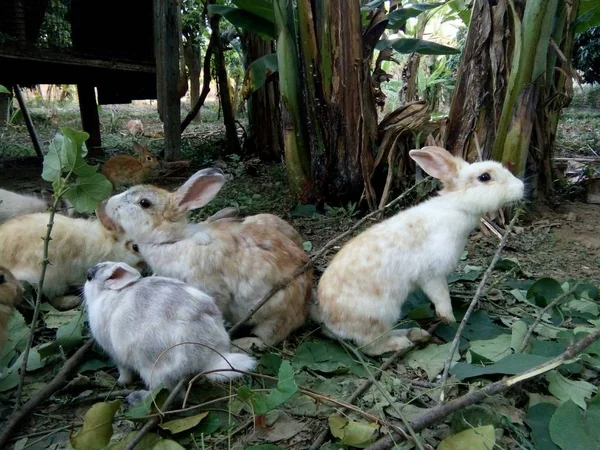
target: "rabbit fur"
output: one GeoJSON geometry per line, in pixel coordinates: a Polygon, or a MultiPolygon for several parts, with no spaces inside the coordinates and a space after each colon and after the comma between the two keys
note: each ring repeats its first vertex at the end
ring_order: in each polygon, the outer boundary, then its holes
{"type": "MultiPolygon", "coordinates": [[[[276,228],[266,227],[262,222],[221,220],[194,224],[188,222],[188,211],[199,208],[207,203],[218,193],[225,181],[223,173],[217,169],[204,169],[195,174],[174,193],[154,186],[136,186],[109,199],[105,207],[98,210],[100,219],[115,223],[124,229],[126,234],[138,244],[142,255],[158,275],[176,278],[192,285],[213,297],[226,320],[233,323],[241,320],[258,301],[277,284],[289,277],[295,270],[308,262],[308,255],[289,237],[276,228]]],[[[302,325],[307,317],[312,287],[312,271],[309,269],[276,294],[254,314],[248,324],[252,327],[252,334],[258,338],[257,344],[274,345],[286,338],[292,331],[302,325]]]]}
{"type": "Polygon", "coordinates": [[[245,223],[252,223],[261,225],[265,227],[271,227],[284,234],[297,245],[301,248],[303,248],[303,240],[299,233],[289,223],[275,215],[271,214],[258,214],[246,217],[247,218],[240,218],[239,211],[236,207],[227,207],[218,211],[214,214],[207,218],[205,222],[209,223],[219,221],[241,221],[245,223]]]}
{"type": "MultiPolygon", "coordinates": [[[[21,194],[3,189],[0,189],[0,224],[14,217],[27,214],[48,211],[54,202],[52,191],[42,190],[39,196],[21,194]]],[[[61,199],[57,208],[57,212],[70,216],[74,215],[75,212],[71,204],[65,199],[61,199]]]]}
{"type": "Polygon", "coordinates": [[[344,245],[325,271],[319,282],[317,300],[311,307],[311,317],[324,325],[325,333],[336,337],[353,341],[367,354],[376,355],[409,347],[415,341],[427,339],[429,334],[417,328],[394,331],[403,304],[410,292],[420,287],[435,306],[437,316],[445,322],[455,322],[446,279],[457,265],[470,233],[477,226],[481,215],[496,210],[509,203],[518,201],[523,197],[524,183],[497,162],[487,161],[470,164],[439,147],[425,147],[420,150],[413,150],[408,153],[428,174],[441,180],[444,188],[439,195],[400,213],[368,229],[344,245]]]}
{"type": "Polygon", "coordinates": [[[16,305],[21,301],[23,294],[23,288],[11,272],[6,267],[0,266],[0,353],[1,355],[7,339],[7,325],[9,320],[16,305]]]}
{"type": "MultiPolygon", "coordinates": [[[[49,249],[49,260],[51,264],[47,267],[43,290],[44,295],[51,299],[63,295],[73,286],[83,286],[88,268],[99,262],[116,259],[141,268],[145,265],[136,245],[132,241],[127,239],[115,228],[105,228],[102,223],[96,220],[76,219],[55,214],[49,249]]],[[[16,217],[0,225],[0,264],[10,269],[16,278],[35,285],[39,282],[44,243],[43,238],[46,234],[49,217],[49,213],[38,213],[16,217]]]]}
{"type": "Polygon", "coordinates": [[[128,186],[142,183],[147,181],[159,164],[157,157],[145,146],[138,143],[134,143],[134,149],[138,155],[137,157],[126,155],[121,155],[113,156],[101,166],[100,172],[111,182],[114,187],[128,186]]]}
{"type": "Polygon", "coordinates": [[[84,293],[91,331],[95,339],[117,364],[120,373],[119,382],[124,385],[133,381],[133,373],[138,373],[148,388],[153,389],[160,384],[170,390],[185,376],[211,371],[206,377],[216,381],[225,381],[242,375],[228,370],[232,368],[244,371],[252,371],[256,366],[256,360],[243,353],[231,353],[229,336],[225,330],[221,313],[210,296],[178,280],[156,276],[143,278],[137,270],[124,263],[104,262],[96,265],[88,271],[84,293]]]}

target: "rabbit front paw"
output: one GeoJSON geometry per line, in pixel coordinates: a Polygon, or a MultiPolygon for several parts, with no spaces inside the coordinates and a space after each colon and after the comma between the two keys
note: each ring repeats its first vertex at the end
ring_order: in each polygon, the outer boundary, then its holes
{"type": "Polygon", "coordinates": [[[124,385],[131,384],[134,380],[134,376],[133,372],[128,369],[123,367],[119,367],[119,377],[117,381],[119,384],[124,385]]]}

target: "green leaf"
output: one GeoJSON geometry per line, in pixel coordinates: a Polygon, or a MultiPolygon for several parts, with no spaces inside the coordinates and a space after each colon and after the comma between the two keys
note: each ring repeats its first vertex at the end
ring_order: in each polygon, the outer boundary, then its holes
{"type": "Polygon", "coordinates": [[[276,52],[271,54],[265,55],[257,59],[251,63],[246,72],[246,76],[244,80],[244,94],[245,98],[262,87],[265,84],[267,76],[277,71],[278,69],[277,56],[276,52]]]}
{"type": "MultiPolygon", "coordinates": [[[[405,358],[405,362],[411,367],[415,369],[422,369],[427,373],[429,380],[433,380],[440,372],[443,368],[452,345],[450,342],[442,345],[430,344],[424,348],[410,351],[405,358]]],[[[457,361],[460,356],[456,353],[455,353],[452,361],[457,361]]]]}
{"type": "Polygon", "coordinates": [[[354,421],[335,415],[331,415],[328,420],[330,430],[333,436],[341,440],[343,444],[361,448],[367,447],[371,442],[374,434],[379,428],[378,424],[354,421]]]}
{"type": "Polygon", "coordinates": [[[482,340],[470,341],[469,350],[478,354],[491,361],[496,362],[512,353],[511,346],[511,335],[504,334],[496,337],[496,338],[488,340],[482,340]]]}
{"type": "Polygon", "coordinates": [[[217,414],[211,411],[208,415],[200,424],[193,433],[197,436],[205,435],[205,436],[209,435],[213,433],[219,429],[221,425],[221,421],[217,414]]]}
{"type": "Polygon", "coordinates": [[[212,14],[217,14],[222,16],[226,19],[233,25],[247,31],[257,33],[270,39],[275,39],[276,37],[275,27],[273,23],[259,16],[239,8],[221,5],[208,5],[208,11],[212,14]]]}
{"type": "Polygon", "coordinates": [[[556,406],[549,403],[540,403],[529,408],[525,422],[527,426],[531,429],[531,437],[536,449],[541,450],[558,450],[558,447],[551,440],[549,428],[551,419],[557,408],[556,406]]]}
{"type": "Polygon", "coordinates": [[[495,429],[491,424],[479,427],[468,429],[443,440],[436,449],[438,450],[492,450],[495,446],[495,429]]]}
{"type": "Polygon", "coordinates": [[[578,12],[578,16],[575,22],[576,29],[575,30],[576,33],[580,33],[586,31],[591,27],[600,25],[600,4],[598,4],[597,0],[580,0],[578,12]]]}
{"type": "Polygon", "coordinates": [[[23,352],[27,344],[27,339],[29,335],[29,327],[26,323],[24,317],[16,310],[14,309],[6,326],[8,338],[0,355],[0,373],[5,373],[8,365],[15,355],[17,351],[23,352]]]}
{"type": "Polygon", "coordinates": [[[166,439],[163,439],[159,440],[152,446],[150,450],[186,450],[186,448],[182,446],[178,443],[172,440],[166,439]]]}
{"type": "Polygon", "coordinates": [[[313,342],[305,342],[298,347],[294,356],[291,361],[292,366],[297,370],[305,368],[321,372],[328,373],[343,371],[347,370],[359,376],[367,376],[361,364],[356,362],[337,342],[329,341],[315,341],[313,342]]]}
{"type": "Polygon", "coordinates": [[[290,213],[290,217],[305,217],[309,218],[317,215],[316,205],[312,204],[298,204],[290,213]]]}
{"type": "Polygon", "coordinates": [[[498,374],[515,375],[552,359],[536,355],[520,354],[513,354],[505,357],[496,363],[486,366],[480,366],[464,363],[457,363],[450,369],[450,373],[454,375],[460,380],[485,375],[498,374]]]}
{"type": "Polygon", "coordinates": [[[2,85],[0,85],[0,94],[3,94],[12,95],[12,92],[4,86],[2,85]]]}
{"type": "Polygon", "coordinates": [[[598,388],[587,381],[579,380],[571,380],[564,377],[561,373],[556,370],[554,370],[546,374],[546,380],[549,382],[548,391],[563,402],[571,401],[581,408],[585,410],[587,406],[586,399],[591,398],[593,394],[597,392],[598,388]]]}
{"type": "Polygon", "coordinates": [[[588,450],[600,448],[600,406],[598,400],[598,395],[590,404],[588,411],[584,413],[573,401],[568,401],[559,406],[550,421],[550,435],[553,441],[563,450],[588,450]]]}
{"type": "Polygon", "coordinates": [[[386,28],[391,29],[397,29],[403,27],[408,19],[416,17],[426,11],[437,8],[446,4],[446,2],[442,2],[440,3],[427,3],[411,4],[411,6],[405,8],[401,7],[393,11],[387,15],[389,22],[386,28]]]}
{"type": "Polygon", "coordinates": [[[310,252],[312,250],[313,246],[312,242],[310,241],[304,241],[303,244],[303,248],[306,252],[310,252]]]}
{"type": "Polygon", "coordinates": [[[466,267],[464,273],[456,273],[452,274],[447,278],[447,282],[450,284],[460,281],[475,281],[480,276],[482,272],[482,268],[473,268],[471,265],[470,270],[466,270],[466,267]]]}
{"type": "Polygon", "coordinates": [[[71,185],[66,196],[71,202],[76,210],[81,213],[92,213],[96,208],[100,202],[108,198],[112,191],[112,185],[101,173],[95,173],[90,176],[85,177],[79,176],[75,183],[71,185]]]}
{"type": "Polygon", "coordinates": [[[45,181],[53,182],[61,178],[62,171],[62,165],[59,150],[62,146],[63,137],[57,134],[49,146],[49,150],[44,157],[42,177],[45,181]]]}
{"type": "Polygon", "coordinates": [[[84,144],[89,137],[88,132],[79,132],[67,127],[62,127],[61,132],[63,135],[61,159],[64,165],[62,170],[65,172],[72,172],[79,176],[88,176],[95,172],[98,168],[92,168],[86,164],[83,158],[88,154],[84,144]],[[89,170],[93,170],[91,174],[89,170]]]}
{"type": "Polygon", "coordinates": [[[515,352],[519,350],[522,344],[527,333],[528,327],[526,323],[522,320],[518,320],[513,323],[511,327],[512,331],[511,338],[511,342],[510,346],[515,352]]]}
{"type": "Polygon", "coordinates": [[[187,417],[180,419],[175,419],[159,425],[163,430],[169,430],[172,434],[176,434],[190,429],[198,425],[208,414],[208,410],[199,414],[192,416],[187,417]]]}
{"type": "Polygon", "coordinates": [[[239,8],[255,15],[272,23],[276,22],[275,21],[273,5],[273,0],[232,0],[232,3],[239,8]]]}
{"type": "Polygon", "coordinates": [[[43,315],[43,319],[46,327],[52,329],[56,329],[63,325],[69,323],[75,316],[79,317],[81,314],[81,310],[77,310],[59,311],[49,304],[42,304],[42,310],[46,312],[43,315]]]}
{"type": "Polygon", "coordinates": [[[60,353],[60,348],[67,350],[80,345],[83,341],[83,329],[84,319],[82,310],[77,310],[78,314],[71,319],[68,323],[59,327],[56,333],[56,339],[52,342],[48,344],[44,344],[39,347],[39,351],[42,358],[47,358],[52,355],[60,353]]]}
{"type": "Polygon", "coordinates": [[[271,391],[268,395],[251,391],[248,387],[243,386],[238,389],[238,394],[241,399],[252,404],[253,412],[256,415],[263,415],[272,410],[275,409],[290,399],[297,393],[298,389],[296,384],[292,367],[288,361],[283,361],[280,366],[279,370],[277,387],[271,391]]]}
{"type": "Polygon", "coordinates": [[[459,54],[461,50],[433,42],[412,38],[400,38],[395,40],[387,41],[383,40],[379,41],[376,47],[379,49],[387,47],[391,47],[399,53],[404,54],[416,53],[424,55],[444,55],[459,54]]]}
{"type": "Polygon", "coordinates": [[[70,443],[75,450],[98,450],[107,446],[112,436],[112,421],[115,414],[121,405],[119,400],[111,402],[105,402],[97,403],[90,408],[85,415],[82,429],[77,433],[70,437],[70,443]]]}
{"type": "Polygon", "coordinates": [[[527,299],[534,299],[536,305],[544,307],[553,300],[560,295],[563,294],[563,290],[559,282],[551,278],[541,278],[534,283],[528,290],[526,295],[527,299]]]}

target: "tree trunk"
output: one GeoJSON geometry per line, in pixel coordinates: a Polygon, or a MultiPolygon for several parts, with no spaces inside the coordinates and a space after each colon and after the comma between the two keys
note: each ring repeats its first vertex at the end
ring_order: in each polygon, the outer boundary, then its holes
{"type": "Polygon", "coordinates": [[[211,15],[209,21],[212,32],[216,34],[214,49],[215,63],[215,68],[219,92],[219,96],[223,113],[223,118],[226,129],[226,135],[229,152],[237,154],[241,154],[241,149],[237,133],[237,129],[235,121],[235,117],[231,101],[231,97],[228,80],[223,49],[220,37],[219,25],[221,16],[217,14],[211,15]]]}
{"type": "MultiPolygon", "coordinates": [[[[421,56],[417,53],[413,53],[409,57],[407,62],[402,72],[402,80],[403,82],[401,104],[407,104],[418,99],[417,85],[419,64],[420,66],[421,56]]],[[[423,13],[418,16],[414,38],[423,39],[424,33],[428,20],[428,13],[423,13]]]]}
{"type": "MultiPolygon", "coordinates": [[[[359,2],[347,2],[343,0],[330,0],[322,2],[312,2],[308,0],[297,0],[297,22],[292,19],[286,22],[287,30],[282,30],[280,22],[278,26],[281,39],[283,31],[291,31],[297,51],[302,90],[298,94],[298,104],[294,105],[301,117],[295,135],[302,139],[300,145],[291,149],[285,139],[286,160],[292,159],[288,153],[293,153],[296,160],[310,159],[310,171],[306,178],[311,181],[302,193],[305,200],[320,202],[330,199],[357,201],[364,194],[370,208],[376,206],[375,194],[370,182],[377,131],[377,114],[371,82],[371,62],[374,46],[384,30],[387,20],[380,20],[382,14],[377,14],[363,35],[361,31],[361,18],[359,2]]],[[[282,91],[288,80],[280,67],[291,63],[289,59],[297,56],[281,48],[278,41],[278,58],[282,91]]],[[[278,0],[279,9],[290,8],[288,0],[278,0]]],[[[289,110],[289,106],[284,99],[285,110],[289,110]]]]}
{"type": "Polygon", "coordinates": [[[509,0],[475,0],[467,40],[458,71],[457,84],[451,108],[445,146],[453,153],[472,161],[478,158],[477,147],[479,143],[483,159],[491,157],[502,162],[520,177],[524,176],[526,168],[535,174],[540,170],[539,185],[547,194],[551,188],[550,164],[559,112],[568,102],[567,82],[568,64],[573,42],[574,26],[579,0],[560,2],[556,0],[525,0],[516,5],[522,9],[513,10],[509,0]],[[557,58],[558,53],[554,47],[555,41],[566,59],[557,58]]]}
{"type": "MultiPolygon", "coordinates": [[[[200,65],[201,55],[199,43],[194,39],[188,39],[184,47],[184,53],[185,65],[187,66],[190,85],[190,103],[192,108],[197,103],[200,95],[200,85],[201,63],[200,65]]],[[[197,114],[192,121],[199,122],[200,120],[200,114],[197,114]]]]}
{"type": "MultiPolygon", "coordinates": [[[[245,154],[250,155],[255,155],[263,161],[280,161],[282,152],[283,144],[280,125],[281,115],[279,105],[280,98],[278,82],[276,78],[266,82],[262,87],[252,93],[248,101],[248,117],[249,125],[248,136],[245,142],[245,154]]],[[[243,36],[245,61],[246,68],[254,61],[275,51],[273,42],[263,40],[253,32],[246,32],[243,36]]]]}

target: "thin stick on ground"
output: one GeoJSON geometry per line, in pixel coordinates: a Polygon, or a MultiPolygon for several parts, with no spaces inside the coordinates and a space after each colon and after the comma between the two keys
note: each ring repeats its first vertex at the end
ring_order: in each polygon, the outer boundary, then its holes
{"type": "Polygon", "coordinates": [[[47,384],[20,409],[14,412],[7,424],[3,428],[0,438],[0,448],[4,448],[10,439],[10,436],[24,418],[28,417],[39,404],[58,390],[65,384],[72,371],[74,371],[81,362],[87,351],[92,347],[94,340],[90,339],[71,356],[65,363],[61,369],[48,384],[47,384]]]}
{"type": "MultiPolygon", "coordinates": [[[[132,450],[136,447],[146,434],[154,428],[158,424],[162,417],[160,414],[151,418],[140,430],[132,440],[128,441],[126,447],[125,445],[124,450],[132,450]]],[[[161,407],[162,410],[167,410],[170,406],[177,398],[187,382],[187,378],[181,380],[171,392],[161,407]]]]}
{"type": "Polygon", "coordinates": [[[485,272],[473,298],[459,326],[452,342],[451,349],[445,363],[441,381],[440,383],[441,389],[440,400],[442,403],[445,399],[446,383],[448,378],[450,366],[454,356],[458,348],[462,334],[471,315],[476,308],[485,286],[492,272],[500,257],[500,255],[506,244],[508,236],[510,235],[517,220],[521,212],[520,208],[515,213],[507,228],[505,233],[500,242],[492,260],[489,266],[485,272]]]}
{"type": "MultiPolygon", "coordinates": [[[[383,363],[380,367],[377,373],[370,378],[365,380],[346,400],[347,404],[352,404],[368,390],[379,377],[397,360],[404,356],[404,355],[413,348],[405,348],[397,351],[386,360],[383,363]]],[[[328,428],[325,428],[317,437],[308,450],[318,450],[325,442],[329,433],[328,428]]],[[[431,335],[437,326],[437,324],[427,330],[431,335]]],[[[340,410],[342,413],[347,411],[347,407],[340,410]]]]}
{"type": "Polygon", "coordinates": [[[260,301],[250,309],[248,313],[229,330],[229,334],[232,335],[237,331],[269,300],[278,292],[286,287],[296,278],[307,271],[309,268],[331,248],[343,239],[350,235],[371,218],[375,217],[384,211],[396,205],[423,183],[430,180],[432,177],[426,177],[416,183],[410,188],[386,205],[370,213],[365,216],[346,231],[327,242],[318,252],[314,254],[306,264],[295,270],[291,276],[274,286],[266,295],[262,297],[260,301]]]}
{"type": "Polygon", "coordinates": [[[58,194],[50,211],[49,221],[48,221],[46,234],[44,238],[43,257],[41,265],[41,270],[37,290],[35,304],[28,341],[25,350],[23,354],[23,358],[20,369],[20,377],[16,395],[14,413],[21,407],[22,392],[27,366],[29,354],[32,347],[41,304],[43,287],[47,268],[50,263],[49,259],[49,248],[54,221],[60,195],[58,194]]]}
{"type": "Polygon", "coordinates": [[[566,292],[560,295],[546,306],[541,311],[533,323],[529,328],[525,336],[521,345],[518,350],[518,353],[522,353],[527,347],[532,337],[534,331],[540,323],[544,315],[550,310],[556,306],[564,299],[575,292],[581,283],[577,282],[573,287],[566,292]]]}
{"type": "MultiPolygon", "coordinates": [[[[437,423],[454,412],[484,400],[489,397],[504,392],[525,381],[543,374],[558,367],[581,353],[590,345],[600,339],[600,330],[596,330],[579,341],[572,344],[560,355],[527,371],[488,385],[482,389],[472,391],[465,395],[434,407],[422,416],[411,422],[412,428],[417,432],[437,423]]],[[[403,436],[399,433],[393,432],[391,435],[384,437],[373,444],[366,450],[387,450],[403,440],[403,436]]]]}

